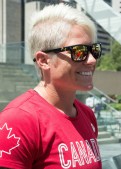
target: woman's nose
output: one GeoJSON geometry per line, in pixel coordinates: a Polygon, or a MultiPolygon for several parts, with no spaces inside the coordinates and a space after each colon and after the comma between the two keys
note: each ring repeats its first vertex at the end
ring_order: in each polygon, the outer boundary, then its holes
{"type": "Polygon", "coordinates": [[[86,64],[95,65],[97,61],[96,60],[90,52],[86,60],[85,61],[86,64]]]}

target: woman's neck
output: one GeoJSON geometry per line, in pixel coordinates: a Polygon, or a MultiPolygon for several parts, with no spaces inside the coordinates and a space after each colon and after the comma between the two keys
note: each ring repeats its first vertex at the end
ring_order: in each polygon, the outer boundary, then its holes
{"type": "Polygon", "coordinates": [[[74,92],[66,91],[68,90],[62,91],[61,89],[57,89],[56,87],[56,89],[51,85],[46,85],[45,87],[41,81],[34,89],[37,93],[43,97],[44,99],[55,107],[61,112],[67,114],[68,116],[75,117],[76,115],[76,110],[73,104],[74,104],[75,94],[74,92]]]}

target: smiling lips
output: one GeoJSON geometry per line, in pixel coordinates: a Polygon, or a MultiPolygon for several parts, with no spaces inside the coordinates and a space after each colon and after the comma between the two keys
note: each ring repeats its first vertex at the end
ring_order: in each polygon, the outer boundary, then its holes
{"type": "Polygon", "coordinates": [[[92,76],[93,72],[92,74],[92,71],[89,71],[85,72],[76,72],[79,74],[85,76],[92,76]]]}

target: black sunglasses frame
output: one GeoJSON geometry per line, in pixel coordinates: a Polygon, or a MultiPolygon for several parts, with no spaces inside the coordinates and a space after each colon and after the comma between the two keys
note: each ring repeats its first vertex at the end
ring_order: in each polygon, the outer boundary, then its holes
{"type": "MultiPolygon", "coordinates": [[[[43,51],[43,52],[48,53],[52,52],[57,53],[63,52],[66,51],[70,51],[71,53],[71,59],[75,62],[81,62],[86,60],[89,54],[89,51],[91,53],[96,60],[101,57],[102,49],[101,43],[94,43],[91,45],[78,44],[76,45],[63,47],[61,48],[52,49],[43,51]],[[81,58],[83,59],[78,60],[74,59],[73,55],[74,47],[86,47],[87,48],[86,55],[81,58]],[[94,46],[95,50],[97,46],[98,47],[100,48],[100,52],[99,50],[98,55],[94,55],[93,48],[94,46]]],[[[36,58],[34,58],[33,61],[36,62],[36,58]]]]}

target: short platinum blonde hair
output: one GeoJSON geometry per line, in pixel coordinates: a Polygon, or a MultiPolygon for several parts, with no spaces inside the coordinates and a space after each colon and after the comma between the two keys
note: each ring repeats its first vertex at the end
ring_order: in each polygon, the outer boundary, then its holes
{"type": "Polygon", "coordinates": [[[47,6],[42,10],[38,12],[34,13],[31,19],[30,31],[29,36],[29,45],[32,57],[33,56],[34,56],[37,51],[42,50],[46,50],[61,47],[63,47],[64,42],[65,42],[68,37],[70,31],[73,25],[80,25],[80,26],[85,28],[90,34],[92,37],[92,42],[95,42],[96,40],[96,28],[92,20],[86,16],[83,12],[62,3],[59,3],[61,4],[47,6]]]}

